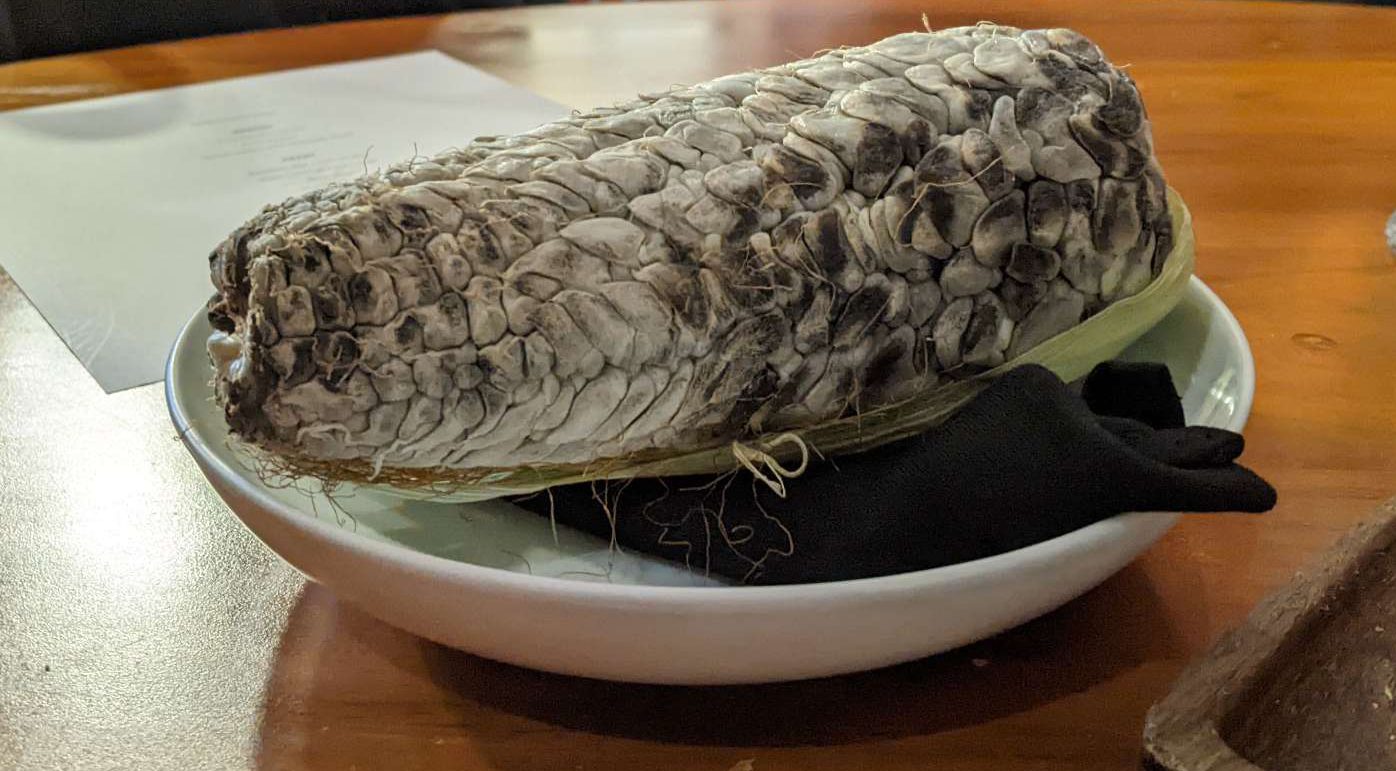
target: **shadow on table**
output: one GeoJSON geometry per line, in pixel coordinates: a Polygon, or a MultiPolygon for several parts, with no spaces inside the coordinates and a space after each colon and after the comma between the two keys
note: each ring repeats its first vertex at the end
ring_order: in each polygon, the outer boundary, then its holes
{"type": "Polygon", "coordinates": [[[836,745],[882,738],[932,734],[1005,717],[1089,688],[1146,661],[1183,655],[1184,648],[1144,569],[1133,565],[1087,596],[1047,616],[986,641],[942,655],[872,672],[813,681],[757,686],[688,688],[620,684],[534,672],[461,653],[398,631],[337,600],[328,590],[309,583],[289,619],[266,691],[259,757],[261,768],[335,764],[344,761],[460,765],[462,753],[487,755],[494,767],[512,768],[523,735],[553,734],[553,747],[571,732],[685,745],[772,747],[836,745]]]}
{"type": "Polygon", "coordinates": [[[838,744],[877,738],[932,734],[1004,717],[1087,688],[1178,646],[1145,571],[1131,566],[1100,589],[1052,614],[983,642],[937,656],[866,673],[783,684],[689,688],[619,684],[547,674],[483,660],[441,646],[429,645],[425,659],[436,682],[473,702],[572,730],[636,739],[706,745],[786,746],[838,744]]]}

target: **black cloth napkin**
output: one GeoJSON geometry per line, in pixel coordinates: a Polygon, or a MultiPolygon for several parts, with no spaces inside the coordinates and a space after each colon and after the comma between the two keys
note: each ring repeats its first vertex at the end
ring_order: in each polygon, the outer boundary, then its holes
{"type": "Polygon", "coordinates": [[[621,547],[687,564],[691,569],[754,584],[802,583],[878,576],[958,563],[1021,548],[1128,511],[1261,512],[1273,507],[1277,494],[1265,480],[1234,462],[1245,446],[1241,435],[1219,429],[1184,426],[1181,404],[1165,366],[1108,361],[1089,374],[1079,396],[1047,369],[1034,365],[1018,367],[999,378],[954,416],[926,433],[862,453],[811,462],[805,474],[787,481],[785,499],[747,473],[574,484],[514,499],[519,506],[573,527],[614,540],[621,547]]]}

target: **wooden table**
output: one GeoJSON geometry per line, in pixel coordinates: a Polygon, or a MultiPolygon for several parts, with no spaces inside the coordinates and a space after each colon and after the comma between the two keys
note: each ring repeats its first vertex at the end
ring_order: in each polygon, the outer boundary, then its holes
{"type": "Polygon", "coordinates": [[[791,1],[552,7],[367,23],[203,40],[0,66],[0,109],[435,47],[544,95],[580,107],[919,27],[923,8],[935,27],[992,19],[1025,27],[1069,25],[1089,34],[1138,79],[1150,107],[1163,167],[1196,213],[1200,275],[1231,305],[1252,338],[1260,377],[1245,460],[1276,483],[1282,500],[1272,515],[1191,517],[1148,554],[1096,591],[1049,617],[968,649],[887,670],[824,681],[750,688],[682,689],[617,685],[533,673],[447,650],[384,626],[297,575],[247,534],[203,481],[173,434],[157,385],[105,396],[11,282],[0,273],[0,768],[201,768],[732,769],[751,759],[753,769],[1122,769],[1137,763],[1143,714],[1190,657],[1396,486],[1396,267],[1383,245],[1382,224],[1396,203],[1396,11],[1329,5],[1165,1],[1105,9],[1090,1],[889,3],[791,1]]]}

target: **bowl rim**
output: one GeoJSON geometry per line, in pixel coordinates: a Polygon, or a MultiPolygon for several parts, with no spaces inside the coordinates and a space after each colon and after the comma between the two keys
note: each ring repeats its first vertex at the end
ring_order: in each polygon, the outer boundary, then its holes
{"type": "MultiPolygon", "coordinates": [[[[164,387],[168,411],[181,439],[206,475],[214,474],[260,508],[312,538],[327,541],[331,546],[377,561],[393,563],[412,571],[431,574],[449,583],[481,587],[534,598],[614,604],[661,604],[691,609],[721,601],[726,609],[812,602],[823,604],[872,596],[886,597],[985,580],[989,576],[1047,564],[1087,549],[1111,532],[1152,517],[1178,515],[1164,512],[1134,512],[1117,515],[1051,539],[1000,554],[946,566],[882,576],[815,583],[762,586],[682,586],[605,583],[535,575],[459,561],[366,536],[310,516],[273,496],[265,487],[231,467],[211,449],[205,437],[192,426],[174,382],[179,354],[203,313],[199,312],[180,330],[167,359],[164,387]]],[[[1187,294],[1197,293],[1237,345],[1240,382],[1236,407],[1225,428],[1238,432],[1245,424],[1253,403],[1255,383],[1254,359],[1249,342],[1233,313],[1211,288],[1194,275],[1190,278],[1187,294]]]]}

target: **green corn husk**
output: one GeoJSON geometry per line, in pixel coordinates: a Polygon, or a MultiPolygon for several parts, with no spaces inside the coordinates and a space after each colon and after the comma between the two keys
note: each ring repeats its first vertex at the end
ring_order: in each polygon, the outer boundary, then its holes
{"type": "MultiPolygon", "coordinates": [[[[1181,197],[1170,187],[1168,197],[1176,242],[1159,275],[1141,292],[1111,304],[1091,318],[995,368],[968,379],[941,385],[915,398],[794,431],[781,431],[756,437],[740,443],[743,450],[768,454],[783,464],[799,463],[801,451],[790,435],[795,434],[809,450],[828,456],[857,452],[921,433],[945,420],[987,386],[990,380],[1022,364],[1041,364],[1068,382],[1084,376],[1098,363],[1115,357],[1167,315],[1182,298],[1194,268],[1194,239],[1191,216],[1181,197]]],[[[394,479],[391,484],[360,482],[360,486],[414,499],[448,502],[469,502],[538,491],[553,486],[581,482],[640,477],[719,474],[743,467],[731,443],[719,446],[673,454],[645,453],[627,457],[603,459],[588,465],[540,465],[480,471],[471,475],[421,476],[421,481],[394,479]]]]}

